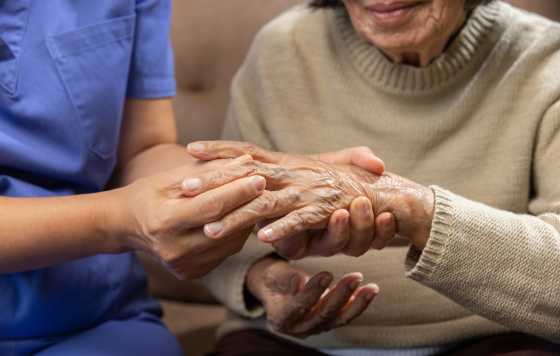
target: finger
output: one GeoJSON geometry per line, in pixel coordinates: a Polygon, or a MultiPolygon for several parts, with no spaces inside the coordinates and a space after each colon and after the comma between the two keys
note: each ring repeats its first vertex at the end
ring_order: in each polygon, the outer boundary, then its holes
{"type": "Polygon", "coordinates": [[[375,234],[375,220],[371,201],[365,197],[356,198],[351,204],[350,211],[350,227],[351,232],[349,242],[344,251],[346,255],[357,257],[362,255],[369,251],[375,234]]]}
{"type": "Polygon", "coordinates": [[[347,305],[342,311],[331,325],[332,329],[347,325],[364,312],[379,293],[379,287],[375,284],[369,284],[359,288],[354,294],[347,305]]]}
{"type": "Polygon", "coordinates": [[[216,168],[204,173],[198,177],[185,179],[182,183],[183,194],[186,196],[194,196],[231,182],[237,179],[256,174],[256,170],[254,165],[248,165],[252,160],[251,156],[245,155],[233,160],[223,165],[222,167],[216,168]]]}
{"type": "Polygon", "coordinates": [[[255,176],[240,179],[199,195],[193,198],[187,199],[180,199],[174,210],[174,215],[170,220],[170,227],[179,227],[187,229],[201,226],[209,222],[215,221],[236,208],[254,199],[263,193],[266,183],[265,179],[260,176],[255,176]]]}
{"type": "Polygon", "coordinates": [[[376,219],[376,224],[375,222],[376,230],[375,237],[373,241],[371,246],[375,249],[380,250],[386,247],[389,243],[395,236],[397,232],[396,220],[393,214],[386,212],[379,215],[376,219]]]}
{"type": "Polygon", "coordinates": [[[286,306],[285,315],[282,325],[290,325],[304,318],[313,308],[319,301],[321,297],[325,292],[333,280],[333,276],[327,272],[321,272],[312,277],[305,285],[295,296],[293,302],[286,306]]]}
{"type": "Polygon", "coordinates": [[[315,309],[311,313],[308,318],[297,325],[296,333],[302,333],[328,330],[335,321],[363,280],[363,275],[360,273],[352,273],[343,277],[321,300],[315,309]]]}
{"type": "Polygon", "coordinates": [[[372,152],[370,148],[366,147],[355,147],[335,152],[331,152],[313,156],[315,158],[323,161],[327,163],[338,164],[354,165],[373,173],[379,175],[383,174],[385,170],[384,162],[372,152]]]}
{"type": "Polygon", "coordinates": [[[342,209],[334,212],[329,221],[327,229],[323,236],[310,240],[308,254],[318,256],[329,257],[337,254],[344,250],[349,241],[350,235],[350,229],[349,225],[350,219],[350,213],[346,210],[342,209]]]}
{"type": "Polygon", "coordinates": [[[280,155],[275,152],[271,152],[261,148],[253,144],[245,142],[227,141],[200,141],[189,144],[187,147],[188,152],[195,157],[202,160],[209,160],[238,157],[244,155],[250,155],[255,159],[263,162],[274,163],[278,162],[280,155]]]}
{"type": "Polygon", "coordinates": [[[316,206],[308,206],[297,210],[293,211],[276,221],[262,229],[257,233],[258,237],[261,241],[271,243],[288,237],[293,236],[308,230],[311,230],[329,218],[330,213],[316,206]]]}
{"type": "Polygon", "coordinates": [[[277,253],[282,257],[289,260],[297,260],[302,258],[308,255],[308,246],[312,238],[308,233],[304,233],[279,241],[272,244],[277,253]]]}
{"type": "Polygon", "coordinates": [[[293,189],[287,189],[276,192],[265,191],[257,198],[253,200],[236,210],[231,212],[216,222],[205,226],[205,232],[208,237],[218,239],[239,230],[254,226],[261,220],[282,216],[297,207],[297,203],[299,200],[299,192],[293,189]]]}

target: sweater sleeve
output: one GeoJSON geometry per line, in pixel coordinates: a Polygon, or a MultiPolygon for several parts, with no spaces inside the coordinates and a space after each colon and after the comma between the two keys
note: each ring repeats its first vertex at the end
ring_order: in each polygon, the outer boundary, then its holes
{"type": "Polygon", "coordinates": [[[432,187],[436,197],[436,207],[431,234],[427,246],[422,252],[411,248],[407,260],[407,276],[437,291],[474,312],[514,330],[541,336],[555,342],[560,342],[560,257],[560,185],[557,180],[560,175],[560,104],[556,104],[547,112],[540,126],[534,153],[533,176],[533,196],[525,216],[493,208],[458,196],[439,187],[432,187]]]}

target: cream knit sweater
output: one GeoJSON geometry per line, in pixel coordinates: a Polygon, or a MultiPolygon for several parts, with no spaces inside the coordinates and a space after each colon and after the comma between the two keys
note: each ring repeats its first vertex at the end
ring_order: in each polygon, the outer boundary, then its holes
{"type": "MultiPolygon", "coordinates": [[[[385,160],[388,170],[431,187],[436,191],[436,212],[429,244],[421,254],[403,243],[359,257],[310,258],[294,263],[311,272],[329,270],[339,276],[350,271],[363,271],[366,281],[378,282],[382,290],[374,305],[350,326],[304,340],[305,345],[317,347],[412,347],[460,342],[470,338],[517,330],[560,341],[560,26],[498,2],[477,9],[445,53],[425,69],[393,64],[355,33],[344,10],[318,10],[296,7],[261,30],[245,63],[235,79],[232,90],[232,103],[226,130],[226,138],[250,141],[267,148],[294,153],[315,153],[366,144],[385,160]]],[[[232,312],[220,333],[246,327],[264,327],[261,310],[248,310],[243,299],[243,283],[248,266],[271,250],[253,238],[241,253],[232,257],[205,279],[209,288],[232,312]]]]}

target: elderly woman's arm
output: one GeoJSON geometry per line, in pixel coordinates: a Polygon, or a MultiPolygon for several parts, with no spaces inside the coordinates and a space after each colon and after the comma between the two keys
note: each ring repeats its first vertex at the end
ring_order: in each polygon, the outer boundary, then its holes
{"type": "MultiPolygon", "coordinates": [[[[530,214],[522,215],[493,208],[461,197],[436,186],[428,188],[392,174],[386,174],[380,178],[371,177],[363,172],[356,174],[331,166],[331,170],[321,168],[322,164],[295,178],[294,185],[298,179],[327,182],[334,176],[341,174],[347,182],[342,184],[336,178],[328,183],[329,188],[338,192],[325,206],[321,195],[314,195],[314,199],[303,199],[307,207],[295,214],[291,213],[262,229],[259,235],[264,240],[288,239],[293,233],[317,223],[318,219],[325,219],[333,205],[346,204],[357,194],[367,195],[373,202],[375,215],[388,211],[396,217],[399,235],[408,238],[413,244],[407,260],[408,276],[434,289],[474,312],[513,329],[537,335],[556,341],[560,341],[560,266],[553,262],[560,261],[560,187],[556,181],[560,168],[555,162],[560,162],[560,107],[554,107],[542,123],[538,147],[535,154],[535,196],[530,205],[530,214]],[[324,175],[323,181],[317,175],[324,175]]],[[[258,208],[245,208],[232,212],[230,216],[253,216],[257,213],[266,216],[283,204],[270,203],[258,208]]],[[[225,221],[227,232],[232,219],[226,216],[225,221]]],[[[298,196],[305,197],[308,193],[300,192],[298,196]]],[[[313,191],[318,187],[307,185],[313,191]]]]}
{"type": "Polygon", "coordinates": [[[436,205],[434,222],[429,240],[423,252],[412,249],[408,261],[410,277],[436,290],[475,312],[514,329],[542,336],[560,343],[560,235],[560,185],[558,181],[560,174],[560,104],[556,104],[548,112],[541,124],[534,161],[534,196],[529,207],[530,215],[518,215],[473,202],[436,187],[436,205]]]}

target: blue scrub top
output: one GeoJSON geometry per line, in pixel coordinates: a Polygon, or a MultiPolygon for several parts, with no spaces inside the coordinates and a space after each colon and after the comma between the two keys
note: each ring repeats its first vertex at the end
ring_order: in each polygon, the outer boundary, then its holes
{"type": "MultiPolygon", "coordinates": [[[[126,98],[156,98],[173,96],[175,92],[171,47],[169,42],[170,0],[10,0],[0,2],[0,195],[13,197],[54,196],[98,192],[104,189],[114,169],[123,109],[126,98]]],[[[0,276],[0,343],[58,337],[84,330],[111,318],[125,318],[145,311],[158,313],[158,305],[147,296],[145,278],[142,268],[132,254],[100,255],[29,272],[0,276]]]]}

